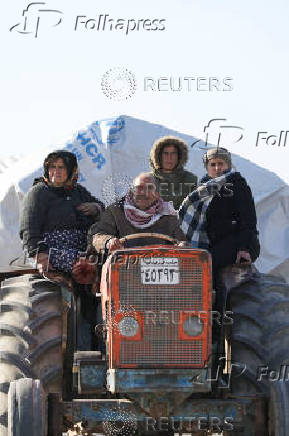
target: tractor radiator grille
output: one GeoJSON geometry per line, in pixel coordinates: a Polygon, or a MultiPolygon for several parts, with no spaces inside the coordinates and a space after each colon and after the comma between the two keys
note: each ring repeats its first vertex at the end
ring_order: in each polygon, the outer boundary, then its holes
{"type": "Polygon", "coordinates": [[[140,313],[143,319],[143,336],[141,341],[134,341],[120,340],[120,365],[127,365],[131,364],[143,367],[164,366],[190,366],[203,364],[203,342],[199,340],[180,340],[179,335],[180,311],[201,311],[203,307],[202,297],[203,281],[203,270],[192,258],[179,258],[179,284],[171,284],[167,285],[159,284],[143,284],[141,280],[141,264],[129,265],[129,268],[119,267],[119,312],[134,311],[140,313]]]}

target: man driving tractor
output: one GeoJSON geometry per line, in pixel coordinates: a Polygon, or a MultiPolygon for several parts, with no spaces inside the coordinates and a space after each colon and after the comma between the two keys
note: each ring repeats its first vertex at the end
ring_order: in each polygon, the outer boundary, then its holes
{"type": "Polygon", "coordinates": [[[154,177],[148,173],[142,173],[134,179],[132,187],[126,195],[118,202],[108,207],[101,217],[99,222],[95,223],[91,228],[89,233],[92,238],[94,248],[99,252],[103,250],[110,252],[124,247],[123,242],[119,239],[128,235],[138,233],[157,233],[170,236],[180,241],[184,241],[185,237],[179,226],[176,213],[171,202],[164,202],[158,193],[154,177]]]}

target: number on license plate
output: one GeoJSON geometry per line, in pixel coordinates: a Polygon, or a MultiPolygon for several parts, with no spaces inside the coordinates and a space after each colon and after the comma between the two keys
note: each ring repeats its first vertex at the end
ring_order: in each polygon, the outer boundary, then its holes
{"type": "Polygon", "coordinates": [[[149,259],[141,259],[141,282],[144,284],[179,284],[179,266],[177,258],[151,258],[149,259]]]}

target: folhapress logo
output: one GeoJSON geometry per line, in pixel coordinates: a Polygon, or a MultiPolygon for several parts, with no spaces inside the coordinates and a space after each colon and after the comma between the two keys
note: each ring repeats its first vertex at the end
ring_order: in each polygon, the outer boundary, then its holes
{"type": "Polygon", "coordinates": [[[39,36],[40,22],[45,22],[45,26],[52,27],[58,26],[62,22],[62,18],[63,12],[58,10],[46,8],[45,5],[47,4],[44,2],[34,2],[29,4],[28,4],[27,8],[22,11],[22,15],[21,22],[14,25],[10,28],[10,31],[16,31],[22,34],[33,34],[36,39],[39,36]]]}
{"type": "Polygon", "coordinates": [[[206,126],[204,126],[203,132],[200,136],[200,138],[196,140],[190,145],[192,149],[198,142],[203,146],[204,144],[206,148],[209,144],[213,144],[218,147],[225,147],[230,146],[242,140],[243,136],[243,127],[235,126],[230,124],[226,124],[227,118],[215,118],[210,120],[206,126]]]}
{"type": "MultiPolygon", "coordinates": [[[[128,35],[132,33],[141,32],[149,33],[157,31],[164,31],[166,28],[165,23],[167,19],[151,18],[119,18],[110,16],[109,14],[102,13],[93,17],[89,17],[85,14],[77,15],[70,24],[70,29],[74,31],[85,31],[110,32],[114,31],[118,33],[122,33],[128,35]]],[[[56,9],[51,9],[46,6],[46,2],[31,2],[22,12],[21,21],[10,28],[9,31],[15,31],[21,34],[32,34],[36,38],[38,38],[40,26],[48,28],[57,26],[62,22],[63,12],[56,9]]]]}

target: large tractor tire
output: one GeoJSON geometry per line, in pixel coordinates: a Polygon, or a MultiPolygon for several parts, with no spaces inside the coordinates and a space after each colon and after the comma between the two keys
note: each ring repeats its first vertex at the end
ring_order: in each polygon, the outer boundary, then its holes
{"type": "Polygon", "coordinates": [[[283,380],[271,383],[270,388],[269,416],[269,436],[287,436],[289,427],[289,381],[281,381],[283,380]]]}
{"type": "MultiPolygon", "coordinates": [[[[264,400],[269,400],[268,414],[264,410],[262,418],[258,415],[258,421],[262,420],[264,424],[264,435],[269,428],[269,436],[284,436],[288,434],[289,404],[289,381],[272,381],[266,373],[268,367],[268,373],[273,370],[277,372],[270,375],[277,377],[282,365],[289,365],[289,285],[279,278],[263,274],[256,273],[250,281],[232,290],[230,295],[231,309],[234,313],[233,317],[234,321],[232,328],[231,346],[232,362],[237,362],[245,364],[245,371],[239,376],[233,370],[232,379],[232,394],[239,396],[252,396],[265,395],[264,400]]],[[[253,427],[256,420],[256,416],[252,416],[251,424],[253,427]]],[[[239,430],[229,433],[237,436],[239,430]]]]}
{"type": "MultiPolygon", "coordinates": [[[[7,279],[2,284],[0,291],[0,436],[8,436],[8,394],[10,383],[22,378],[39,379],[46,392],[62,393],[62,300],[60,287],[42,278],[38,275],[26,275],[19,277],[7,279]]],[[[16,436],[26,436],[26,432],[19,432],[16,436]]]]}
{"type": "Polygon", "coordinates": [[[266,296],[266,300],[264,302],[263,316],[266,321],[266,334],[265,341],[266,347],[270,356],[269,363],[270,370],[280,370],[279,366],[283,364],[289,364],[289,284],[283,282],[279,282],[271,293],[266,296]]]}
{"type": "Polygon", "coordinates": [[[231,382],[233,395],[246,396],[268,393],[268,387],[265,381],[261,382],[257,380],[260,367],[268,364],[269,355],[264,342],[264,327],[265,327],[263,310],[266,297],[276,286],[276,278],[257,273],[255,273],[250,280],[235,288],[230,291],[230,308],[233,313],[233,323],[231,333],[231,360],[233,365],[231,382]]]}
{"type": "Polygon", "coordinates": [[[10,387],[8,395],[8,436],[47,436],[47,418],[46,414],[47,412],[45,394],[43,391],[40,381],[28,378],[23,378],[10,383],[10,387]]]}
{"type": "Polygon", "coordinates": [[[265,342],[267,351],[269,355],[268,372],[268,382],[270,389],[268,427],[270,436],[287,436],[289,427],[289,284],[280,281],[272,293],[267,295],[264,308],[264,319],[266,319],[266,335],[265,342]]]}
{"type": "MultiPolygon", "coordinates": [[[[256,374],[260,365],[263,365],[266,360],[266,351],[263,345],[263,330],[262,303],[263,293],[269,284],[265,284],[264,278],[258,275],[254,275],[251,280],[231,290],[229,296],[229,307],[232,312],[233,323],[231,327],[231,335],[229,339],[230,345],[231,370],[230,389],[230,395],[234,397],[261,396],[266,395],[267,389],[266,383],[257,383],[256,374]]],[[[254,429],[256,418],[253,410],[249,410],[243,420],[239,425],[233,424],[233,430],[227,431],[223,431],[223,436],[234,436],[255,435],[254,429]]]]}

